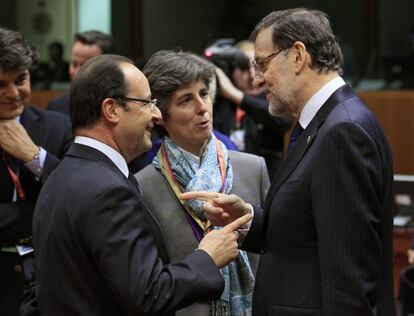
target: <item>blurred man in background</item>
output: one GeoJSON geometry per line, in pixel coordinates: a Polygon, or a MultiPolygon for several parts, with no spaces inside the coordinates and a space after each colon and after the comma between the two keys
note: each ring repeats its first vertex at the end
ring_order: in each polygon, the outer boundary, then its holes
{"type": "MultiPolygon", "coordinates": [[[[69,69],[70,80],[73,80],[80,68],[86,61],[96,56],[103,54],[114,53],[114,40],[110,35],[97,31],[86,31],[84,32],[75,34],[71,54],[71,59],[69,69]]],[[[47,109],[50,110],[60,112],[69,116],[69,97],[65,95],[54,98],[49,102],[47,109]]]]}

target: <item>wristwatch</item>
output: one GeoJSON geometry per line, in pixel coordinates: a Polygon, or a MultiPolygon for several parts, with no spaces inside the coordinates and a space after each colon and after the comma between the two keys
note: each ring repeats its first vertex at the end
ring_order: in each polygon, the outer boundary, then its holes
{"type": "Polygon", "coordinates": [[[42,148],[38,147],[38,151],[34,154],[33,159],[31,161],[37,160],[38,161],[39,161],[40,151],[41,149],[42,148]]]}
{"type": "Polygon", "coordinates": [[[40,155],[41,147],[38,147],[38,151],[34,154],[32,160],[26,163],[25,164],[26,167],[34,173],[36,177],[40,177],[42,174],[42,169],[40,163],[40,155]]]}

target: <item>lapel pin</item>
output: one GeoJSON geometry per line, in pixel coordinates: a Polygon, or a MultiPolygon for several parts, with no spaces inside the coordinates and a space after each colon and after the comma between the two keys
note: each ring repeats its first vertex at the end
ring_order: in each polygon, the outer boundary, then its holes
{"type": "Polygon", "coordinates": [[[311,136],[309,135],[307,139],[307,144],[309,144],[311,140],[311,136]]]}

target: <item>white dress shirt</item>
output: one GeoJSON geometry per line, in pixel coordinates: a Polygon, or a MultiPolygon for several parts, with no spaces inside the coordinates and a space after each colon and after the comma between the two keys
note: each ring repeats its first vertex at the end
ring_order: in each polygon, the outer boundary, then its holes
{"type": "Polygon", "coordinates": [[[338,76],[327,83],[316,93],[313,95],[305,105],[302,110],[299,117],[299,123],[304,130],[307,127],[318,111],[322,106],[336,90],[345,84],[345,82],[342,78],[338,76]]]}
{"type": "Polygon", "coordinates": [[[81,136],[76,136],[74,142],[75,143],[91,147],[101,152],[107,156],[119,169],[125,176],[128,179],[129,171],[128,166],[126,161],[122,155],[117,151],[111,147],[101,142],[89,137],[81,136]]]}

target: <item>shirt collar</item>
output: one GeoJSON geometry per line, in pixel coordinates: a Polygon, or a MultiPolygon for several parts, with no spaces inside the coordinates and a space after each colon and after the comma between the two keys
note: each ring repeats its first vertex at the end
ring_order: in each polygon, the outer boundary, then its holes
{"type": "Polygon", "coordinates": [[[88,146],[93,148],[101,152],[107,156],[119,169],[128,179],[129,171],[128,166],[126,161],[120,153],[114,149],[107,145],[101,142],[96,140],[89,137],[81,136],[76,136],[74,142],[79,144],[88,146]]]}
{"type": "Polygon", "coordinates": [[[299,121],[300,125],[305,130],[318,111],[322,106],[335,91],[342,86],[345,85],[345,81],[340,77],[338,76],[327,83],[317,92],[313,95],[305,105],[303,109],[300,114],[299,121]]]}

